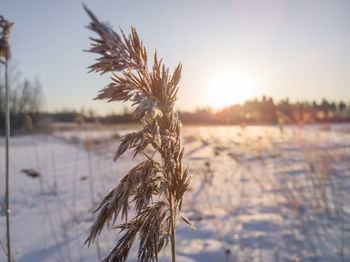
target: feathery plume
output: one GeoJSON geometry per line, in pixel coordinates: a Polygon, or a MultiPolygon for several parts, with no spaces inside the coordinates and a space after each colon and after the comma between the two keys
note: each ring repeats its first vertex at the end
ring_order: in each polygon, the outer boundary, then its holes
{"type": "MultiPolygon", "coordinates": [[[[88,51],[98,54],[97,62],[89,67],[91,71],[103,74],[112,73],[111,82],[108,86],[101,90],[95,99],[107,100],[107,102],[118,101],[131,101],[136,108],[132,116],[142,124],[142,129],[124,136],[114,156],[114,162],[128,150],[132,150],[134,156],[143,153],[145,160],[133,168],[121,179],[120,183],[105,196],[95,211],[98,215],[97,219],[91,228],[90,234],[86,241],[89,246],[105,227],[113,226],[118,216],[125,222],[114,227],[120,230],[121,236],[114,248],[103,261],[107,262],[116,261],[126,261],[131,247],[138,235],[140,241],[138,256],[138,261],[158,261],[158,252],[171,241],[172,261],[175,262],[175,232],[177,216],[181,209],[183,196],[189,186],[188,169],[183,167],[182,161],[184,150],[180,142],[181,123],[174,109],[181,74],[182,64],[178,65],[171,75],[169,69],[162,64],[162,59],[158,60],[156,51],[154,55],[152,71],[148,69],[148,58],[146,50],[135,29],[131,26],[131,33],[128,37],[121,29],[121,36],[117,33],[106,23],[101,23],[85,5],[84,9],[92,20],[88,28],[97,34],[99,38],[91,38],[92,46],[88,51]],[[136,216],[131,219],[127,218],[129,208],[135,208],[136,216]],[[146,146],[152,148],[154,152],[152,156],[145,153],[146,146]]],[[[183,220],[189,224],[188,220],[183,220]]]]}

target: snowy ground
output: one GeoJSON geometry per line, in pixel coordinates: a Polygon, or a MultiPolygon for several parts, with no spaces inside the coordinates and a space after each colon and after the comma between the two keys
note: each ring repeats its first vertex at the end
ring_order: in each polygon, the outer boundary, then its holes
{"type": "MultiPolygon", "coordinates": [[[[334,125],[332,126],[286,127],[282,131],[277,127],[250,126],[246,127],[183,127],[183,142],[186,151],[185,160],[189,165],[192,177],[191,189],[185,196],[183,212],[193,223],[196,229],[190,228],[180,221],[177,230],[177,254],[179,262],[202,261],[350,261],[350,125],[334,125]]],[[[61,131],[52,135],[20,136],[11,139],[11,228],[13,252],[16,262],[65,261],[95,261],[107,254],[117,237],[115,230],[105,230],[98,240],[98,244],[89,248],[83,245],[93,220],[92,208],[110,188],[118,183],[119,178],[139,160],[126,155],[116,162],[112,161],[113,154],[119,143],[119,136],[129,132],[128,128],[124,126],[96,131],[61,131]],[[31,178],[20,171],[29,167],[42,173],[40,178],[31,178]]],[[[5,261],[5,215],[2,203],[4,198],[4,168],[1,164],[0,175],[0,235],[0,261],[5,261]]],[[[0,137],[0,163],[4,163],[4,139],[0,137]]],[[[167,249],[162,254],[160,261],[170,261],[167,249]]],[[[136,249],[134,249],[128,260],[136,261],[136,249]]]]}

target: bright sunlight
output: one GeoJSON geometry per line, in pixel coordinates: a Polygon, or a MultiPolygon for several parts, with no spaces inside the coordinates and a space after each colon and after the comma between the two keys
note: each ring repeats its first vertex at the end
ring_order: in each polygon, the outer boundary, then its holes
{"type": "Polygon", "coordinates": [[[244,74],[236,72],[237,73],[226,73],[216,76],[211,82],[210,86],[209,97],[210,105],[216,108],[238,103],[244,103],[244,101],[257,95],[257,86],[256,82],[254,78],[244,74]]]}

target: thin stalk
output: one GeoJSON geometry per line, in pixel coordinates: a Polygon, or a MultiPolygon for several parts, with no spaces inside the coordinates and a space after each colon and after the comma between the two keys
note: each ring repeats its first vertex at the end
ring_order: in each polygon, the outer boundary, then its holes
{"type": "Polygon", "coordinates": [[[10,241],[10,218],[9,189],[9,149],[10,127],[10,112],[9,95],[8,74],[8,60],[6,57],[5,62],[5,76],[6,98],[6,117],[5,121],[6,125],[6,193],[5,191],[6,199],[6,222],[7,236],[7,240],[8,262],[12,262],[11,242],[10,241]]]}
{"type": "MultiPolygon", "coordinates": [[[[90,188],[91,204],[93,209],[95,208],[96,202],[94,196],[93,176],[92,168],[91,151],[91,146],[90,144],[87,148],[88,159],[89,175],[90,184],[90,188]]],[[[100,246],[99,241],[100,240],[96,239],[96,243],[97,255],[99,261],[103,260],[102,259],[101,247],[100,246]]],[[[95,213],[93,213],[93,218],[95,221],[95,213]]],[[[88,142],[91,143],[91,141],[88,142]]]]}
{"type": "Polygon", "coordinates": [[[169,198],[170,206],[170,213],[171,211],[170,218],[171,236],[171,246],[172,262],[176,262],[176,250],[175,233],[175,217],[176,213],[174,209],[174,205],[171,193],[170,194],[170,200],[169,198]]]}

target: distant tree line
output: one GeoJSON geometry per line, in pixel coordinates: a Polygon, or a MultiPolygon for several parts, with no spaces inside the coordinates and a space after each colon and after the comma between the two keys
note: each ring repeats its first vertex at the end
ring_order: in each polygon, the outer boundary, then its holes
{"type": "MultiPolygon", "coordinates": [[[[44,119],[40,112],[41,112],[43,103],[42,89],[39,81],[37,80],[31,81],[25,80],[11,85],[10,100],[10,108],[11,133],[31,132],[40,129],[45,128],[46,124],[44,123],[44,119]]],[[[5,86],[2,80],[0,83],[0,132],[2,136],[5,131],[5,125],[4,127],[5,119],[5,86]]]]}
{"type": "MultiPolygon", "coordinates": [[[[276,102],[270,97],[263,96],[261,99],[255,99],[249,100],[242,104],[235,104],[214,112],[210,107],[197,109],[192,112],[178,111],[181,121],[185,124],[205,124],[209,125],[222,124],[305,124],[335,122],[350,122],[350,103],[329,101],[325,98],[320,102],[312,101],[292,102],[288,99],[284,99],[276,102]]],[[[50,131],[52,122],[75,123],[79,124],[86,123],[113,124],[134,122],[131,111],[126,110],[122,113],[112,113],[106,116],[101,117],[94,111],[81,109],[80,111],[74,110],[64,109],[60,111],[51,113],[43,112],[43,97],[40,84],[38,80],[32,81],[25,80],[12,86],[10,99],[11,109],[11,126],[12,133],[25,133],[39,131],[50,131]]],[[[0,131],[2,136],[4,134],[5,104],[5,92],[3,83],[0,81],[0,131]]]]}
{"type": "MultiPolygon", "coordinates": [[[[340,102],[331,102],[325,99],[320,102],[290,102],[288,98],[276,102],[270,97],[263,96],[261,99],[254,99],[246,101],[244,104],[235,104],[224,108],[215,112],[209,107],[195,110],[194,112],[178,112],[181,120],[185,124],[276,124],[300,124],[332,122],[350,122],[350,103],[340,102]]],[[[86,111],[82,110],[78,112],[74,110],[63,110],[65,111],[48,114],[53,122],[77,122],[81,121],[88,122],[96,122],[97,118],[99,123],[129,123],[134,121],[131,112],[127,111],[118,114],[112,113],[103,117],[98,117],[94,111],[90,110],[86,111]]]]}
{"type": "Polygon", "coordinates": [[[50,118],[51,122],[60,122],[64,123],[75,122],[79,124],[79,122],[90,123],[96,122],[108,124],[111,123],[125,123],[134,122],[134,119],[132,117],[132,113],[126,110],[122,113],[111,113],[105,116],[101,117],[92,109],[86,110],[83,108],[79,111],[72,109],[73,110],[66,109],[56,112],[43,114],[47,117],[50,118]]]}
{"type": "MultiPolygon", "coordinates": [[[[200,110],[194,113],[194,114],[199,116],[199,119],[204,119],[206,114],[208,119],[213,119],[221,123],[232,124],[239,124],[243,123],[250,124],[308,124],[330,122],[350,122],[350,103],[346,104],[344,101],[336,102],[331,102],[324,98],[321,102],[312,101],[312,102],[305,101],[291,103],[288,98],[276,102],[270,97],[263,96],[261,99],[254,99],[246,101],[244,104],[237,104],[229,106],[213,114],[211,110],[200,110]]],[[[183,113],[183,120],[186,120],[187,115],[183,113]]],[[[197,118],[192,115],[193,120],[197,118]]]]}

